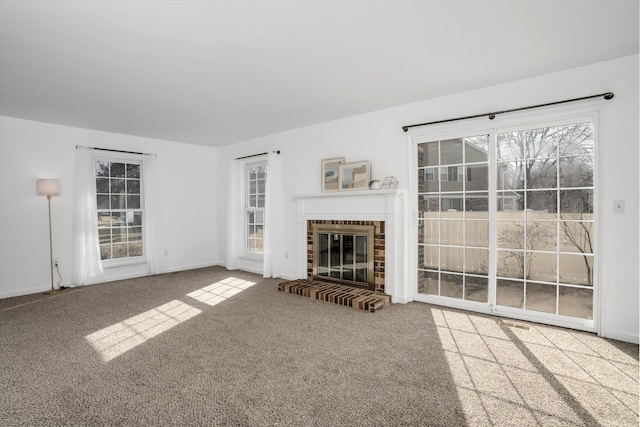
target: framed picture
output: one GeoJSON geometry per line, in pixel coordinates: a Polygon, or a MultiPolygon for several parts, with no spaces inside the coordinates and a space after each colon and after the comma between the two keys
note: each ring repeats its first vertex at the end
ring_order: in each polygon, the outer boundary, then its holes
{"type": "Polygon", "coordinates": [[[361,161],[359,162],[354,162],[342,164],[339,167],[340,183],[340,190],[344,191],[351,190],[367,190],[370,179],[370,161],[361,161]]]}
{"type": "Polygon", "coordinates": [[[339,175],[340,171],[339,166],[345,163],[345,157],[339,157],[337,158],[331,158],[321,160],[322,189],[321,187],[322,192],[340,191],[340,177],[339,175]]]}

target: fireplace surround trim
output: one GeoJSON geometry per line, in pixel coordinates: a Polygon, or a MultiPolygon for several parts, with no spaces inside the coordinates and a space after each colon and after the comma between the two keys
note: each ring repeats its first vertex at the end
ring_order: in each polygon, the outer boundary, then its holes
{"type": "Polygon", "coordinates": [[[406,190],[394,190],[374,190],[298,195],[292,197],[297,206],[296,243],[295,257],[297,278],[303,279],[307,278],[307,255],[308,251],[307,234],[307,220],[367,221],[385,221],[385,281],[384,285],[385,293],[391,295],[393,303],[406,303],[413,300],[406,281],[407,275],[406,257],[407,253],[407,230],[408,224],[406,220],[406,190]]]}

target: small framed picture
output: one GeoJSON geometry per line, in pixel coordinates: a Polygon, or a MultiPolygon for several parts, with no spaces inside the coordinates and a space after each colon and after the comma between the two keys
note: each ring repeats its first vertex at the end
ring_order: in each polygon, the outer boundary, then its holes
{"type": "Polygon", "coordinates": [[[370,179],[370,161],[361,161],[359,162],[353,162],[341,164],[339,167],[340,183],[340,190],[344,191],[353,190],[367,190],[370,179]]]}
{"type": "Polygon", "coordinates": [[[340,165],[345,163],[345,157],[339,157],[335,158],[330,158],[321,160],[322,188],[321,187],[322,192],[326,192],[339,191],[340,189],[340,175],[339,177],[340,169],[340,165]]]}

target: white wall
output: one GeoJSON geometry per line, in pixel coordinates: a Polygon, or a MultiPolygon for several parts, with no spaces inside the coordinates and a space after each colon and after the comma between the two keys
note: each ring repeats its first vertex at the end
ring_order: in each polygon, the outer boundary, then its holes
{"type": "MultiPolygon", "coordinates": [[[[601,258],[602,322],[599,333],[608,337],[637,342],[639,333],[638,236],[639,229],[638,202],[639,191],[638,108],[638,54],[614,60],[492,87],[424,101],[281,133],[221,148],[218,152],[220,201],[226,200],[228,165],[235,157],[279,149],[285,173],[284,195],[320,193],[320,159],[344,155],[348,161],[367,160],[372,161],[372,177],[381,179],[388,175],[394,175],[400,180],[399,188],[407,189],[409,169],[409,146],[407,136],[400,128],[405,125],[544,103],[611,91],[615,93],[615,99],[604,103],[600,122],[600,183],[602,240],[599,245],[601,258]],[[613,214],[613,202],[622,198],[626,203],[626,214],[613,214]]],[[[296,259],[292,228],[283,233],[280,253],[273,254],[285,272],[282,277],[295,277],[296,259]]],[[[296,224],[296,207],[290,197],[285,197],[281,212],[283,224],[296,224]]],[[[219,203],[219,231],[226,230],[224,203],[219,203]]],[[[223,264],[226,243],[220,238],[218,248],[219,262],[223,264]]]]}
{"type": "MultiPolygon", "coordinates": [[[[52,198],[53,247],[54,259],[59,261],[64,285],[70,284],[72,275],[72,235],[75,146],[79,145],[157,154],[163,212],[163,242],[167,252],[166,267],[170,271],[213,265],[218,257],[216,244],[217,202],[216,172],[217,158],[216,149],[187,144],[102,132],[12,118],[1,116],[0,121],[0,298],[43,291],[50,288],[48,223],[46,197],[36,196],[35,183],[37,178],[57,178],[61,180],[61,196],[52,198]]],[[[118,277],[118,273],[112,271],[105,279],[118,277]]],[[[56,274],[54,284],[59,280],[56,274]]]]}

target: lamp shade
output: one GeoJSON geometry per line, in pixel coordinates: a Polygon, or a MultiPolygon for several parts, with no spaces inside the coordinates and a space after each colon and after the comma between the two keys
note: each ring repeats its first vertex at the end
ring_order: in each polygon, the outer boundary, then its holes
{"type": "Polygon", "coordinates": [[[60,193],[60,180],[56,179],[37,179],[37,194],[43,196],[58,196],[60,193]]]}

